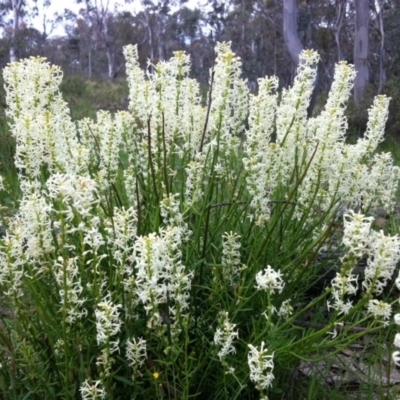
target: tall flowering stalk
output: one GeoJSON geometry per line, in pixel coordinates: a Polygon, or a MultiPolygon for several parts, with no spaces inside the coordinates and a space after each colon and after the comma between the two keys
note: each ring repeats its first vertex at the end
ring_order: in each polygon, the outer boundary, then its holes
{"type": "Polygon", "coordinates": [[[216,281],[221,283],[220,284],[224,286],[228,285],[234,288],[239,282],[240,274],[242,270],[247,267],[241,263],[241,259],[240,250],[241,246],[240,241],[240,236],[232,232],[224,232],[222,239],[222,252],[221,267],[214,273],[216,281]]]}
{"type": "Polygon", "coordinates": [[[255,211],[257,225],[262,225],[270,218],[271,207],[269,202],[271,193],[278,183],[278,172],[275,168],[276,161],[279,156],[277,147],[271,144],[271,137],[273,133],[277,107],[278,89],[278,80],[276,77],[259,79],[259,92],[257,96],[251,94],[250,103],[249,130],[246,134],[245,150],[246,156],[244,160],[244,165],[248,173],[247,180],[249,193],[252,195],[251,206],[255,211]],[[274,182],[273,186],[268,186],[274,182]]]}
{"type": "Polygon", "coordinates": [[[353,307],[353,301],[348,298],[355,295],[359,291],[358,282],[359,277],[352,272],[358,260],[365,255],[368,256],[362,287],[365,292],[363,297],[367,303],[367,313],[371,315],[377,320],[387,325],[392,312],[390,304],[372,297],[376,295],[381,295],[393,275],[396,265],[400,260],[400,241],[398,236],[386,236],[382,231],[378,232],[371,230],[371,226],[373,218],[352,212],[344,214],[344,233],[342,241],[347,248],[347,254],[342,260],[343,266],[331,283],[333,301],[328,301],[328,309],[333,308],[340,314],[349,314],[353,307]]]}
{"type": "Polygon", "coordinates": [[[274,367],[274,361],[273,363],[274,354],[268,354],[268,349],[264,348],[265,344],[263,341],[259,349],[251,344],[248,345],[249,349],[248,358],[248,363],[250,370],[250,377],[251,381],[255,383],[257,390],[261,392],[261,398],[267,400],[268,398],[265,394],[266,389],[271,386],[274,376],[272,372],[274,367]]]}
{"type": "Polygon", "coordinates": [[[229,43],[219,43],[216,48],[217,54],[216,64],[213,72],[214,76],[213,87],[213,97],[211,102],[210,117],[208,124],[210,137],[217,140],[222,147],[224,152],[236,151],[236,148],[239,144],[236,135],[241,131],[243,122],[246,117],[248,100],[248,90],[246,86],[246,82],[240,78],[241,70],[241,65],[240,58],[235,55],[232,51],[229,43]]]}
{"type": "Polygon", "coordinates": [[[78,260],[73,258],[71,259],[65,260],[60,256],[53,266],[54,274],[59,287],[59,294],[61,306],[60,307],[60,312],[65,313],[65,321],[71,325],[77,321],[87,316],[88,312],[84,306],[87,299],[82,297],[83,289],[79,271],[77,264],[78,260]]]}
{"type": "MultiPolygon", "coordinates": [[[[392,359],[396,366],[400,366],[400,333],[396,333],[394,340],[394,345],[396,349],[392,354],[392,359]]],[[[394,315],[394,320],[395,324],[399,326],[400,324],[400,313],[398,313],[394,315]]],[[[400,291],[400,274],[399,274],[395,281],[395,285],[397,290],[400,291]]]]}
{"type": "Polygon", "coordinates": [[[162,332],[164,329],[164,319],[167,318],[172,324],[173,333],[179,333],[179,326],[180,320],[185,314],[188,304],[189,293],[191,285],[191,275],[186,273],[183,265],[180,259],[181,255],[179,249],[181,242],[181,234],[178,228],[170,227],[161,231],[161,236],[151,235],[144,237],[139,237],[135,243],[136,272],[136,294],[139,302],[143,303],[147,316],[147,324],[149,328],[162,332]]]}
{"type": "Polygon", "coordinates": [[[137,376],[141,376],[143,374],[139,371],[143,366],[147,357],[147,350],[146,341],[142,338],[137,339],[133,338],[132,340],[128,338],[126,345],[126,356],[128,361],[133,369],[133,374],[132,376],[134,380],[137,376]]]}
{"type": "Polygon", "coordinates": [[[215,332],[214,337],[214,342],[218,349],[217,355],[222,363],[226,368],[228,373],[232,373],[234,370],[226,361],[227,357],[232,354],[233,355],[237,352],[233,342],[239,338],[239,334],[237,330],[235,330],[237,324],[232,324],[229,320],[229,316],[227,312],[224,313],[221,313],[218,323],[218,326],[215,332]]]}
{"type": "Polygon", "coordinates": [[[113,303],[111,299],[111,295],[108,293],[97,305],[95,312],[96,322],[96,332],[97,344],[101,349],[101,353],[96,362],[100,369],[100,379],[104,387],[110,386],[108,381],[111,374],[111,368],[115,360],[112,355],[115,353],[119,352],[119,341],[117,336],[121,329],[122,323],[119,310],[122,305],[113,303]]]}
{"type": "Polygon", "coordinates": [[[62,73],[59,67],[51,66],[41,58],[30,58],[17,63],[12,63],[4,69],[5,84],[7,89],[7,101],[9,105],[7,112],[8,117],[12,120],[12,131],[17,143],[15,159],[16,166],[20,171],[21,185],[27,180],[35,183],[41,176],[43,168],[47,168],[49,172],[75,172],[82,168],[82,153],[77,139],[75,127],[70,118],[68,106],[62,98],[58,88],[62,79],[62,73]]]}

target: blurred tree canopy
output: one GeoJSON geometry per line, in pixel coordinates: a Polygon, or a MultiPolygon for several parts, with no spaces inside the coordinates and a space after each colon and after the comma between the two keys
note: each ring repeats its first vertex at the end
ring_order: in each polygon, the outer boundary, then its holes
{"type": "Polygon", "coordinates": [[[65,30],[64,36],[51,36],[44,28],[41,32],[27,23],[27,17],[35,12],[29,2],[13,0],[0,0],[0,26],[4,29],[0,42],[0,66],[4,67],[11,57],[17,58],[38,55],[46,56],[51,62],[61,66],[67,76],[77,74],[91,78],[108,78],[112,80],[124,74],[123,46],[132,43],[138,43],[140,61],[143,68],[169,58],[177,50],[185,50],[192,58],[192,76],[206,87],[209,79],[209,71],[214,61],[214,46],[217,41],[231,41],[233,49],[243,62],[243,74],[252,90],[257,91],[257,79],[266,75],[278,75],[282,88],[291,85],[296,67],[296,58],[290,48],[290,44],[297,43],[297,48],[312,48],[318,51],[321,57],[318,67],[318,82],[316,90],[319,97],[323,99],[332,81],[335,63],[342,60],[355,64],[358,69],[362,90],[355,93],[354,115],[369,102],[373,94],[386,93],[393,97],[392,111],[400,112],[399,86],[400,78],[400,0],[230,0],[208,0],[197,8],[189,8],[184,0],[142,0],[142,11],[135,10],[129,0],[124,10],[111,9],[107,3],[90,0],[75,0],[82,6],[78,15],[69,10],[53,19],[54,23],[61,24],[65,30]],[[17,20],[13,17],[17,6],[19,11],[17,20]],[[288,10],[294,11],[294,19],[288,14],[288,10]]]}

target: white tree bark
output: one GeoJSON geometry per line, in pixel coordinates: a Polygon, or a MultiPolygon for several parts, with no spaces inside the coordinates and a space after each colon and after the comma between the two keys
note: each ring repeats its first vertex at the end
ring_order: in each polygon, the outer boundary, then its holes
{"type": "Polygon", "coordinates": [[[148,11],[143,2],[141,2],[143,9],[143,13],[144,19],[140,19],[141,22],[145,28],[147,33],[147,39],[149,44],[150,56],[150,67],[149,69],[152,74],[153,70],[153,66],[155,61],[155,53],[153,35],[153,28],[152,28],[148,11]]]}
{"type": "Polygon", "coordinates": [[[297,67],[299,60],[299,56],[303,48],[298,35],[297,24],[297,0],[283,0],[283,14],[284,36],[286,46],[292,60],[297,67]]]}
{"type": "Polygon", "coordinates": [[[13,18],[11,38],[9,53],[10,62],[13,62],[18,61],[17,50],[18,43],[19,23],[22,7],[22,0],[11,0],[11,5],[13,18]]]}
{"type": "Polygon", "coordinates": [[[110,79],[114,79],[116,76],[116,71],[115,58],[113,49],[107,47],[106,49],[106,53],[108,62],[108,76],[110,79]]]}
{"type": "Polygon", "coordinates": [[[338,61],[341,61],[343,58],[341,43],[341,32],[345,15],[346,7],[347,0],[336,0],[336,6],[337,14],[336,23],[335,36],[335,40],[337,45],[338,55],[338,61]]]}
{"type": "MultiPolygon", "coordinates": [[[[110,3],[109,0],[85,0],[86,6],[86,12],[91,24],[91,30],[93,30],[93,37],[94,45],[97,45],[105,51],[107,57],[108,69],[108,77],[113,80],[117,74],[115,55],[115,43],[113,38],[109,31],[110,16],[109,7],[110,3]]],[[[91,74],[91,60],[89,60],[89,77],[91,74]]]]}
{"type": "Polygon", "coordinates": [[[368,56],[369,52],[369,36],[368,38],[369,30],[369,0],[355,0],[355,28],[354,51],[354,63],[357,74],[354,83],[354,100],[356,105],[358,105],[364,94],[364,92],[369,80],[368,56]]]}
{"type": "Polygon", "coordinates": [[[116,69],[115,56],[114,47],[112,41],[109,36],[108,29],[107,13],[102,14],[102,23],[103,29],[101,33],[102,33],[103,39],[105,45],[108,64],[108,77],[113,80],[116,76],[116,69]]]}
{"type": "MultiPolygon", "coordinates": [[[[297,20],[297,0],[283,0],[283,17],[284,37],[286,46],[292,60],[297,69],[299,62],[299,56],[303,49],[303,47],[300,41],[298,33],[297,20]]],[[[316,94],[317,96],[316,88],[317,80],[314,84],[314,90],[311,98],[309,106],[307,110],[308,116],[311,116],[313,111],[316,100],[316,94]]]]}
{"type": "Polygon", "coordinates": [[[376,0],[372,2],[375,16],[375,26],[378,31],[380,38],[379,66],[379,81],[378,94],[382,93],[383,85],[386,81],[386,74],[384,61],[385,57],[385,34],[383,17],[382,12],[382,5],[380,0],[376,0]]]}

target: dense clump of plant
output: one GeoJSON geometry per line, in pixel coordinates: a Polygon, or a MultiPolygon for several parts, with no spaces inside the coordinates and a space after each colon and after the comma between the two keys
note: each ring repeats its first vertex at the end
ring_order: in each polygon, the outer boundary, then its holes
{"type": "Polygon", "coordinates": [[[241,65],[228,44],[219,44],[206,107],[202,107],[198,83],[189,78],[189,58],[180,51],[168,62],[161,62],[147,75],[139,68],[135,46],[125,47],[130,98],[129,112],[98,112],[96,121],[85,119],[73,123],[58,89],[63,74],[39,57],[8,65],[4,72],[11,129],[17,145],[15,159],[22,195],[17,212],[3,221],[6,231],[0,242],[0,285],[3,316],[0,328],[0,388],[7,398],[82,399],[226,399],[267,398],[268,393],[282,391],[288,376],[302,359],[317,359],[325,352],[336,352],[363,336],[389,325],[393,305],[381,298],[399,259],[399,239],[371,229],[373,218],[366,213],[381,207],[391,211],[400,173],[388,153],[374,154],[383,137],[388,105],[387,97],[377,97],[370,111],[366,135],[354,145],[345,144],[345,107],[355,74],[352,65],[338,63],[327,105],[318,118],[306,118],[318,57],[313,51],[304,51],[293,87],[283,92],[278,105],[277,78],[259,79],[259,94],[250,96],[245,81],[240,78],[241,65]],[[367,264],[362,277],[354,272],[359,259],[368,255],[367,264]],[[318,286],[327,270],[334,276],[325,280],[325,288],[318,286]]]}

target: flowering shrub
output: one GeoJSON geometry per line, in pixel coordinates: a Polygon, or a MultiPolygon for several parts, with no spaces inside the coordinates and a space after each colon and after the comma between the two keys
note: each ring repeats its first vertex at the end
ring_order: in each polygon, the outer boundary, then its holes
{"type": "Polygon", "coordinates": [[[139,67],[136,47],[125,47],[130,98],[129,111],[114,114],[99,111],[96,121],[84,119],[74,124],[58,90],[62,71],[37,57],[10,64],[4,71],[11,128],[17,144],[15,159],[22,195],[17,212],[3,221],[7,231],[0,241],[0,268],[1,304],[5,311],[0,328],[0,388],[7,398],[33,397],[42,399],[199,398],[208,399],[263,398],[281,389],[300,360],[345,347],[364,334],[380,330],[389,323],[393,306],[380,296],[392,277],[399,256],[399,239],[371,229],[372,218],[365,215],[378,207],[391,211],[400,173],[389,154],[375,154],[378,143],[382,141],[389,100],[379,95],[370,110],[367,132],[354,146],[346,143],[345,105],[354,79],[354,67],[339,62],[326,107],[320,116],[308,119],[306,111],[311,95],[318,54],[305,50],[292,88],[283,91],[279,103],[277,78],[260,79],[258,95],[251,95],[240,75],[241,62],[224,43],[217,45],[217,55],[206,106],[202,106],[198,83],[189,78],[190,61],[181,51],[168,62],[161,62],[147,75],[139,67]],[[316,286],[328,268],[336,275],[323,289],[316,286]],[[361,257],[369,257],[364,275],[357,275],[355,268],[361,257]],[[329,256],[340,251],[343,257],[329,256]]]}

